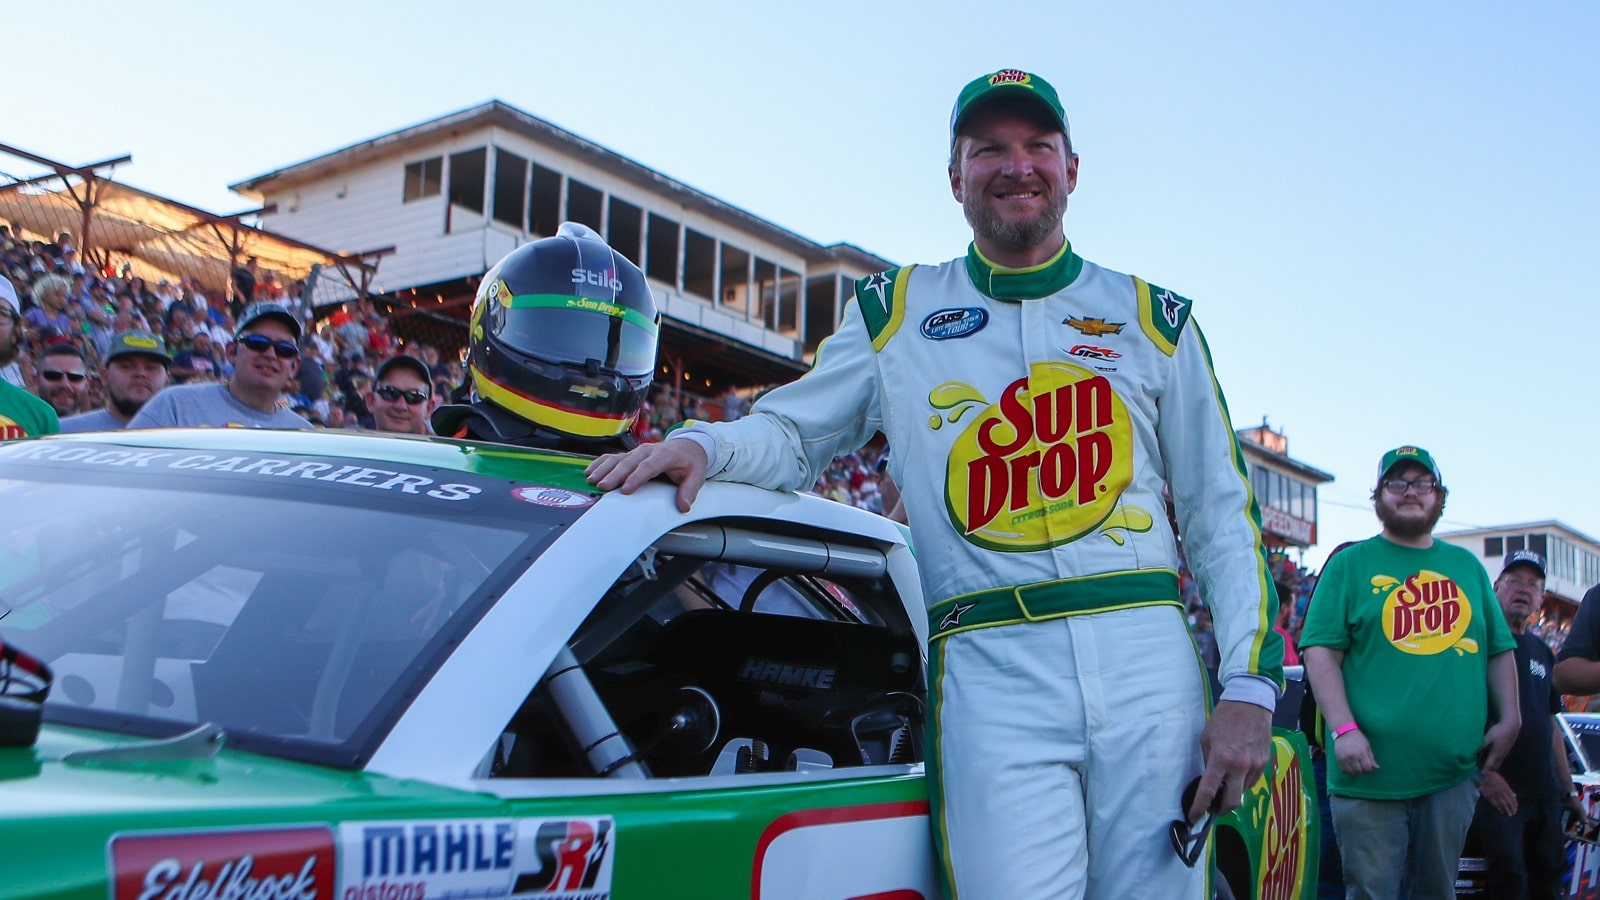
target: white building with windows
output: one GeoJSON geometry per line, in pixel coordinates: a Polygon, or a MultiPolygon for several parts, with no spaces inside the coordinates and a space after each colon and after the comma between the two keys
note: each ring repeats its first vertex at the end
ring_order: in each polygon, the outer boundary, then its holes
{"type": "Polygon", "coordinates": [[[663,312],[660,383],[666,379],[709,397],[728,387],[767,385],[791,380],[806,370],[819,342],[833,331],[857,279],[894,266],[888,261],[848,244],[819,244],[500,101],[492,101],[233,184],[232,189],[263,204],[262,227],[312,243],[383,255],[372,291],[388,304],[398,333],[430,326],[433,339],[454,329],[456,347],[465,342],[465,320],[479,278],[506,253],[525,242],[551,235],[563,219],[588,224],[645,271],[663,312]]]}
{"type": "Polygon", "coordinates": [[[1318,515],[1317,486],[1334,480],[1334,476],[1288,456],[1288,438],[1280,431],[1272,430],[1264,421],[1261,426],[1236,431],[1248,468],[1251,485],[1262,517],[1263,540],[1269,549],[1280,550],[1292,547],[1302,550],[1316,544],[1318,515]]]}
{"type": "Polygon", "coordinates": [[[1438,533],[1437,538],[1471,551],[1482,563],[1492,579],[1501,572],[1506,554],[1525,549],[1536,551],[1547,559],[1546,594],[1547,619],[1552,613],[1564,621],[1570,618],[1585,593],[1600,582],[1600,542],[1556,520],[1542,521],[1438,533]]]}

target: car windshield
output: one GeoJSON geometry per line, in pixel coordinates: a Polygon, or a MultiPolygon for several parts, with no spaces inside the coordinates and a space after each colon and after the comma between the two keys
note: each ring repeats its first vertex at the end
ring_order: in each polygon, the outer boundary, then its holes
{"type": "Polygon", "coordinates": [[[359,766],[448,652],[514,578],[584,506],[531,500],[541,487],[454,471],[352,459],[153,450],[59,441],[0,451],[0,638],[46,661],[56,679],[45,709],[46,720],[138,735],[166,736],[209,722],[223,726],[230,746],[332,765],[359,766]]]}

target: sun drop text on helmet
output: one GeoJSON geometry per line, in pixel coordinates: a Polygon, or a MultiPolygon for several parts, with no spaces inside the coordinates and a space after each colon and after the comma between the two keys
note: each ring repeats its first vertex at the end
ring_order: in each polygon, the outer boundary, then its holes
{"type": "Polygon", "coordinates": [[[587,284],[606,288],[615,292],[621,292],[623,286],[614,269],[610,269],[600,272],[596,272],[579,267],[571,270],[573,284],[587,284]]]}

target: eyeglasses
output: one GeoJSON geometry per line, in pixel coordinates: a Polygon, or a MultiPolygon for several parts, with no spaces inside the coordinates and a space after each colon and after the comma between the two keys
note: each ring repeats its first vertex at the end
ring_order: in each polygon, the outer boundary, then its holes
{"type": "Polygon", "coordinates": [[[273,340],[263,335],[253,334],[237,335],[235,339],[237,343],[256,353],[265,353],[270,349],[280,359],[292,359],[298,357],[300,353],[298,346],[293,342],[280,340],[273,340]]]}
{"type": "Polygon", "coordinates": [[[394,402],[403,398],[408,405],[418,405],[426,401],[429,395],[418,389],[403,390],[397,387],[389,385],[379,385],[375,390],[375,394],[382,399],[389,402],[394,402]]]}
{"type": "Polygon", "coordinates": [[[58,382],[65,379],[75,384],[83,382],[87,377],[86,373],[80,372],[69,372],[57,370],[40,370],[38,374],[45,380],[51,382],[58,382]]]}
{"type": "Polygon", "coordinates": [[[1438,487],[1437,482],[1431,479],[1417,480],[1389,479],[1384,481],[1382,486],[1387,493],[1398,496],[1403,495],[1408,489],[1412,489],[1420,496],[1432,495],[1438,487]]]}
{"type": "Polygon", "coordinates": [[[1187,820],[1188,810],[1194,801],[1201,780],[1197,777],[1189,782],[1182,796],[1180,811],[1180,818],[1172,820],[1169,833],[1173,849],[1186,866],[1193,868],[1204,851],[1215,814],[1220,810],[1222,799],[1220,789],[1199,823],[1192,824],[1187,820]]]}

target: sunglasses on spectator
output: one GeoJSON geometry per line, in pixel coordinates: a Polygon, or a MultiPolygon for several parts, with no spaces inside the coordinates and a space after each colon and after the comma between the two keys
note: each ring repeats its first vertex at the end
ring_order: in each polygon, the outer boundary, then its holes
{"type": "Polygon", "coordinates": [[[300,353],[298,346],[293,342],[280,340],[273,340],[261,334],[251,334],[237,335],[235,339],[237,343],[256,353],[266,353],[269,349],[280,359],[292,359],[298,357],[300,353]]]}
{"type": "Polygon", "coordinates": [[[1172,820],[1169,833],[1173,849],[1186,866],[1193,868],[1204,851],[1215,814],[1220,810],[1222,799],[1220,790],[1199,822],[1191,824],[1187,819],[1188,810],[1193,803],[1201,780],[1197,777],[1188,783],[1181,800],[1180,818],[1172,820]]]}
{"type": "Polygon", "coordinates": [[[39,375],[45,380],[51,382],[57,382],[66,379],[75,384],[83,382],[87,377],[86,373],[80,372],[70,372],[58,370],[40,370],[39,375]]]}
{"type": "Polygon", "coordinates": [[[390,402],[394,402],[403,398],[408,405],[418,405],[428,400],[428,394],[416,389],[403,390],[397,387],[389,385],[381,385],[375,388],[375,394],[384,400],[390,402]]]}

